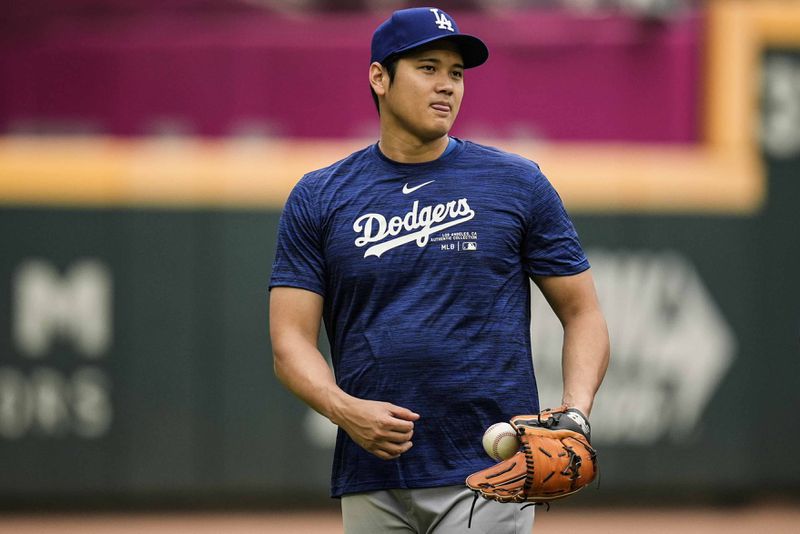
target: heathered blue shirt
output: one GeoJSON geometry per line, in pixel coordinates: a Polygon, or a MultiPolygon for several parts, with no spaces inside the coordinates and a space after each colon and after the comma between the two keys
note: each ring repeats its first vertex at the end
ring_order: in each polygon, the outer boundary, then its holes
{"type": "Polygon", "coordinates": [[[415,425],[412,448],[396,460],[383,461],[362,449],[341,430],[338,435],[332,472],[332,496],[388,488],[417,488],[461,484],[469,474],[494,463],[482,449],[481,438],[486,427],[515,415],[538,412],[537,390],[532,365],[530,331],[530,275],[573,275],[590,267],[572,224],[556,192],[535,163],[515,155],[467,141],[458,141],[455,147],[434,162],[403,164],[388,160],[375,144],[323,169],[306,174],[293,189],[282,214],[270,287],[291,286],[316,292],[324,298],[324,317],[337,384],[346,392],[360,398],[394,403],[422,415],[415,425]]]}

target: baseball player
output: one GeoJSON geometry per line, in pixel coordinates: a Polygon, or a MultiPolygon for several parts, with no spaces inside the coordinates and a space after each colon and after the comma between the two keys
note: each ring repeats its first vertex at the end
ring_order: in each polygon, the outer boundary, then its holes
{"type": "MultiPolygon", "coordinates": [[[[483,429],[518,414],[536,414],[539,410],[531,353],[529,278],[537,283],[564,326],[563,402],[588,418],[608,362],[609,343],[604,318],[599,308],[589,265],[573,226],[557,194],[535,162],[489,147],[448,136],[464,97],[465,71],[486,62],[489,50],[479,38],[461,33],[452,17],[436,7],[399,10],[377,28],[372,37],[369,83],[380,114],[380,141],[301,178],[288,199],[281,218],[270,287],[270,324],[275,372],[288,389],[339,427],[332,472],[332,496],[340,499],[346,533],[414,532],[465,532],[474,495],[463,483],[469,474],[494,464],[481,447],[483,429]],[[316,346],[322,318],[330,341],[333,372],[316,346]]],[[[533,508],[481,499],[474,510],[470,532],[530,533],[533,521],[533,508]]],[[[524,91],[525,87],[503,87],[500,91],[524,91]]]]}

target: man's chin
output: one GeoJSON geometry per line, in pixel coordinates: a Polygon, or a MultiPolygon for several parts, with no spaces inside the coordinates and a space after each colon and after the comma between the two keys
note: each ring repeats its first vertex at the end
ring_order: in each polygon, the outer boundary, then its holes
{"type": "Polygon", "coordinates": [[[425,132],[420,136],[423,141],[428,142],[433,142],[442,138],[443,137],[448,135],[452,125],[448,125],[447,127],[433,128],[425,132]]]}

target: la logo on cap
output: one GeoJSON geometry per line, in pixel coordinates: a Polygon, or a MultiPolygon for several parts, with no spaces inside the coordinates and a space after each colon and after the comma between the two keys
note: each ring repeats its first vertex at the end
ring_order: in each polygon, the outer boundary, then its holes
{"type": "Polygon", "coordinates": [[[452,26],[452,22],[448,19],[444,13],[440,13],[437,8],[430,8],[430,10],[435,16],[436,20],[436,24],[439,29],[445,29],[454,32],[454,30],[452,26]]]}

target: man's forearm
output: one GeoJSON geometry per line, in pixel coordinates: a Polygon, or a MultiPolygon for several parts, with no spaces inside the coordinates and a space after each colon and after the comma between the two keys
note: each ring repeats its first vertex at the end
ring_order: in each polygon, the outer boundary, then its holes
{"type": "Polygon", "coordinates": [[[562,359],[563,387],[563,404],[579,409],[588,417],[591,411],[595,395],[602,381],[608,366],[610,349],[606,322],[600,309],[596,308],[573,316],[564,325],[564,341],[562,359]]]}
{"type": "Polygon", "coordinates": [[[275,357],[274,362],[275,373],[285,386],[309,405],[345,431],[357,444],[372,454],[384,460],[397,458],[412,447],[413,423],[421,417],[407,408],[385,402],[359,399],[348,394],[337,386],[332,371],[316,347],[299,336],[294,338],[285,337],[274,348],[275,357]]]}
{"type": "Polygon", "coordinates": [[[270,294],[270,333],[274,357],[274,371],[279,380],[292,392],[316,411],[326,417],[348,434],[358,445],[377,457],[387,460],[397,458],[412,447],[414,423],[420,416],[408,408],[381,401],[360,399],[345,392],[336,384],[334,373],[317,347],[323,302],[321,295],[303,289],[288,287],[274,287],[270,294]]]}
{"type": "Polygon", "coordinates": [[[331,369],[315,345],[309,343],[300,336],[283,339],[273,347],[274,353],[274,371],[279,380],[291,391],[316,411],[335,422],[337,407],[347,395],[337,385],[331,369]]]}

